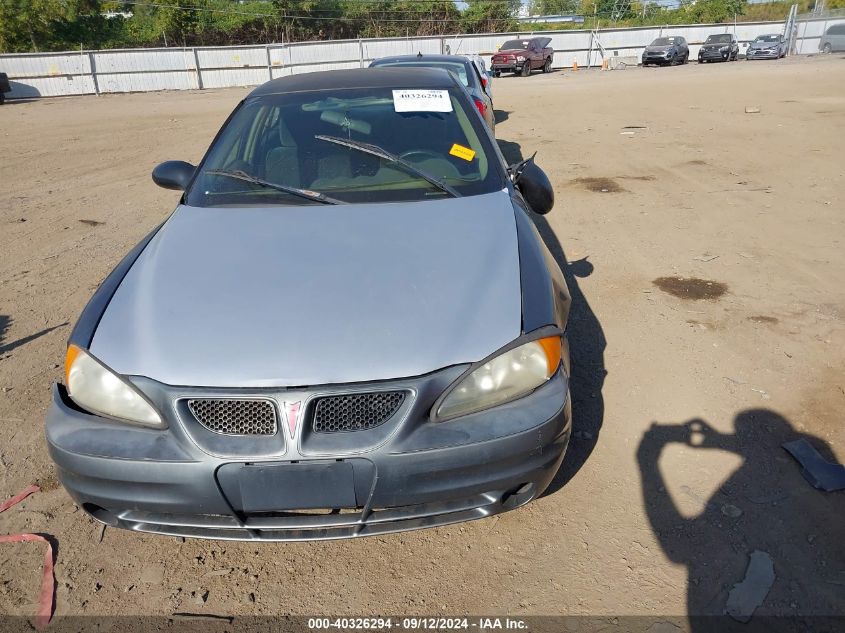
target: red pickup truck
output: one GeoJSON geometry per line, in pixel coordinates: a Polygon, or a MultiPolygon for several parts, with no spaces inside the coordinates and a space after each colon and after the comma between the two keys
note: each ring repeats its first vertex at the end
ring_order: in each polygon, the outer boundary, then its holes
{"type": "Polygon", "coordinates": [[[503,72],[512,72],[521,76],[528,76],[532,70],[542,70],[545,74],[551,71],[554,50],[549,45],[552,38],[544,37],[534,37],[536,38],[519,39],[506,41],[491,58],[493,74],[497,77],[503,72]]]}

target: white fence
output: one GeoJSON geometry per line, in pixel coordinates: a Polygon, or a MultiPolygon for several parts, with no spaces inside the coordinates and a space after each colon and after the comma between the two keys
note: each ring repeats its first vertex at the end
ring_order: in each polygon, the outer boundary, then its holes
{"type": "MultiPolygon", "coordinates": [[[[487,59],[506,39],[528,35],[510,33],[432,37],[347,40],[249,46],[113,50],[0,55],[0,70],[9,74],[12,90],[7,99],[107,93],[214,88],[258,85],[270,79],[303,72],[364,67],[377,58],[392,55],[423,53],[479,53],[487,59]]],[[[783,22],[749,22],[736,24],[694,25],[600,30],[598,38],[608,56],[640,56],[644,47],[658,36],[681,35],[690,43],[690,57],[694,59],[702,42],[709,34],[734,33],[741,42],[748,42],[761,33],[783,32],[783,22]]],[[[536,33],[552,39],[555,67],[599,65],[602,59],[593,35],[588,29],[536,33]]],[[[803,20],[798,24],[797,53],[817,53],[821,36],[832,23],[845,21],[841,18],[803,20]]]]}

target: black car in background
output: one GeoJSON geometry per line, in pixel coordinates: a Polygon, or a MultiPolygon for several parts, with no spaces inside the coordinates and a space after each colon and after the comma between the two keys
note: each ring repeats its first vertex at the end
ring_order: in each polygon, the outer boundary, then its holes
{"type": "Polygon", "coordinates": [[[737,38],[733,34],[724,33],[724,34],[709,35],[699,50],[698,57],[698,62],[701,63],[713,61],[737,61],[739,53],[739,46],[737,38]]]}
{"type": "Polygon", "coordinates": [[[480,74],[478,68],[471,59],[460,55],[449,55],[427,54],[418,53],[417,55],[394,56],[377,59],[370,63],[370,67],[440,68],[455,74],[468,92],[477,110],[491,131],[494,131],[495,125],[493,102],[486,90],[483,79],[480,74]]]}
{"type": "Polygon", "coordinates": [[[642,56],[642,65],[646,66],[650,64],[664,65],[669,64],[684,64],[688,61],[689,55],[689,49],[685,38],[678,36],[670,37],[659,37],[646,47],[642,56]]]}
{"type": "Polygon", "coordinates": [[[7,74],[0,72],[0,105],[5,101],[5,93],[11,91],[11,87],[8,78],[7,74]]]}

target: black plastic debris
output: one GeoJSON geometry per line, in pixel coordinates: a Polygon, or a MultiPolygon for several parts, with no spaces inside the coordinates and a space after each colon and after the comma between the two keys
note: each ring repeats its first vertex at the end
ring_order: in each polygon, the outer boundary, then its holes
{"type": "Polygon", "coordinates": [[[785,443],[781,446],[796,459],[802,467],[802,474],[813,487],[828,492],[841,490],[845,489],[845,466],[826,461],[808,441],[804,438],[795,441],[785,443]]]}

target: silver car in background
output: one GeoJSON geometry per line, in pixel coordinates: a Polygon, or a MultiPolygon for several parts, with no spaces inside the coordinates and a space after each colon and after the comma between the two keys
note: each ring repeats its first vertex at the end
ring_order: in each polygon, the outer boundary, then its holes
{"type": "Polygon", "coordinates": [[[787,43],[784,37],[780,34],[767,34],[758,36],[750,43],[746,51],[746,60],[761,59],[779,59],[783,57],[787,54],[787,43]]]}
{"type": "Polygon", "coordinates": [[[670,37],[660,37],[654,40],[652,43],[645,47],[642,57],[642,65],[646,66],[650,64],[663,65],[686,64],[689,57],[689,49],[685,38],[678,36],[672,36],[670,37]]]}
{"type": "Polygon", "coordinates": [[[845,51],[845,22],[839,22],[828,27],[824,34],[821,38],[819,46],[819,50],[824,53],[830,53],[836,51],[845,51]]]}
{"type": "Polygon", "coordinates": [[[570,296],[562,274],[530,217],[551,210],[554,195],[545,174],[529,159],[508,167],[456,75],[441,69],[402,67],[316,72],[273,80],[253,90],[231,114],[198,167],[182,161],[163,162],[152,173],[157,185],[182,192],[178,207],[116,266],[87,304],[69,339],[63,384],[55,384],[46,426],[47,444],[61,483],[84,511],[107,525],[136,531],[190,537],[274,541],[347,538],[435,526],[485,517],[521,506],[542,494],[559,470],[571,433],[567,329],[570,296]]]}
{"type": "Polygon", "coordinates": [[[492,87],[493,81],[493,72],[488,71],[486,62],[479,54],[468,54],[463,55],[475,65],[481,79],[484,90],[492,101],[493,97],[492,87]]]}

